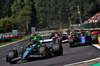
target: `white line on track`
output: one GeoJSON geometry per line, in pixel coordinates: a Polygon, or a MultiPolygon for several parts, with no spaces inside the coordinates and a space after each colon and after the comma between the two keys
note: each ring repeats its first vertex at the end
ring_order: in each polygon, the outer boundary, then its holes
{"type": "MultiPolygon", "coordinates": [[[[93,61],[100,59],[100,57],[96,58],[89,60],[78,62],[65,65],[63,66],[72,66],[84,63],[87,63],[93,61]]],[[[99,46],[95,44],[91,44],[94,46],[99,49],[100,49],[100,46],[99,46]]]]}
{"type": "Polygon", "coordinates": [[[99,46],[95,44],[92,45],[94,46],[99,49],[100,49],[100,46],[99,46]]]}
{"type": "Polygon", "coordinates": [[[66,65],[63,66],[73,66],[78,64],[85,63],[93,61],[100,59],[100,57],[94,59],[83,61],[74,63],[66,65]]]}

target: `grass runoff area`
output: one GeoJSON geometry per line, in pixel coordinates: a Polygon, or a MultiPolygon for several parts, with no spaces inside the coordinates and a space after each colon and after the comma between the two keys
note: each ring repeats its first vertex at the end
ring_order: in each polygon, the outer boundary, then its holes
{"type": "Polygon", "coordinates": [[[12,39],[12,41],[6,42],[4,42],[0,43],[0,46],[8,44],[14,42],[25,39],[29,38],[31,36],[24,36],[26,37],[22,37],[22,39],[12,39]]]}

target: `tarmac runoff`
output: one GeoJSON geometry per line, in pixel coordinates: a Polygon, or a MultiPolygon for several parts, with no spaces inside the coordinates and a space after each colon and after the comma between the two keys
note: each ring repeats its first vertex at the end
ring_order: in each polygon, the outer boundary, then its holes
{"type": "MultiPolygon", "coordinates": [[[[100,57],[96,58],[84,61],[73,63],[65,65],[63,66],[100,66],[100,57]]],[[[98,44],[92,44],[93,46],[99,49],[100,49],[100,43],[98,44]]]]}

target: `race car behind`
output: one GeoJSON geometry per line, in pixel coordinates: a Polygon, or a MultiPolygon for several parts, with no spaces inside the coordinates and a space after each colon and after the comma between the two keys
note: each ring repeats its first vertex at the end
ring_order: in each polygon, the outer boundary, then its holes
{"type": "Polygon", "coordinates": [[[70,39],[71,35],[66,33],[63,33],[61,37],[60,35],[58,38],[58,42],[61,43],[69,42],[69,37],[70,39]]]}
{"type": "Polygon", "coordinates": [[[62,35],[62,32],[60,31],[57,32],[53,32],[50,36],[50,38],[53,38],[51,39],[55,38],[58,39],[56,38],[62,35]]]}
{"type": "Polygon", "coordinates": [[[38,35],[40,34],[33,34],[35,35],[30,35],[32,36],[28,39],[31,41],[38,40],[42,40],[42,37],[38,35]]]}
{"type": "Polygon", "coordinates": [[[69,46],[72,47],[77,46],[75,45],[83,44],[84,45],[94,43],[98,43],[98,38],[97,34],[93,34],[90,36],[86,35],[82,33],[78,34],[80,35],[76,35],[69,38],[69,46]]]}

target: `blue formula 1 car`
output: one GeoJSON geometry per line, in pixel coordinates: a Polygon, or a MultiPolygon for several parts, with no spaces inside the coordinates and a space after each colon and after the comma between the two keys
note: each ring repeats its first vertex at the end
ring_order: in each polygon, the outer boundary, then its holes
{"type": "Polygon", "coordinates": [[[76,46],[77,45],[83,44],[84,45],[94,43],[96,43],[94,44],[98,43],[98,38],[97,34],[93,34],[90,36],[86,35],[88,34],[82,33],[78,33],[80,34],[76,34],[69,38],[69,46],[72,47],[76,46]]]}
{"type": "Polygon", "coordinates": [[[47,45],[42,43],[49,42],[53,41],[53,39],[48,39],[46,40],[39,40],[41,41],[37,40],[36,40],[28,44],[29,45],[25,48],[22,48],[20,52],[19,53],[16,49],[10,50],[6,57],[6,61],[10,63],[10,64],[14,64],[18,62],[20,60],[26,60],[36,57],[42,57],[46,58],[54,56],[62,55],[63,53],[63,49],[61,44],[53,44],[52,47],[48,46],[45,46],[47,45]]]}

